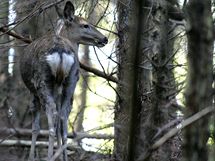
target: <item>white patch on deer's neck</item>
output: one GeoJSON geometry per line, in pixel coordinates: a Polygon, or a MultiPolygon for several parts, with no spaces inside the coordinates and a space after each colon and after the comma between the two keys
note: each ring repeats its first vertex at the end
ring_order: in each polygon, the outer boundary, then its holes
{"type": "Polygon", "coordinates": [[[68,76],[72,66],[73,65],[75,60],[74,59],[74,55],[72,54],[62,53],[55,52],[51,54],[46,56],[46,59],[51,69],[53,75],[56,77],[58,71],[62,71],[64,73],[64,77],[67,77],[68,76]],[[60,55],[62,54],[62,56],[60,55]]]}
{"type": "Polygon", "coordinates": [[[56,32],[57,36],[58,34],[59,36],[64,25],[64,21],[62,20],[58,20],[57,25],[56,32]]]}

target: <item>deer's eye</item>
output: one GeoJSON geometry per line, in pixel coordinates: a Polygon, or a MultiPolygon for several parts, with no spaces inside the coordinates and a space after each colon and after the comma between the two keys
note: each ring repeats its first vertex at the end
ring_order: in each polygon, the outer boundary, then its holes
{"type": "Polygon", "coordinates": [[[90,25],[86,24],[82,26],[85,28],[89,28],[89,26],[90,25]]]}

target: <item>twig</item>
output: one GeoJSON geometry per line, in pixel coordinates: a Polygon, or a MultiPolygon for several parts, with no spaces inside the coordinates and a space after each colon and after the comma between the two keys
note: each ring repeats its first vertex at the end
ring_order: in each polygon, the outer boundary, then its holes
{"type": "Polygon", "coordinates": [[[66,144],[64,145],[58,149],[50,160],[50,161],[54,161],[63,153],[64,149],[66,149],[69,145],[70,144],[66,144]]]}
{"type": "Polygon", "coordinates": [[[93,45],[94,52],[96,56],[97,60],[99,63],[102,69],[104,74],[107,75],[104,67],[103,66],[103,65],[100,60],[94,46],[93,45]]]}
{"type": "Polygon", "coordinates": [[[114,123],[111,123],[101,126],[96,127],[85,132],[90,132],[100,130],[102,130],[106,128],[109,128],[114,126],[114,123]]]}
{"type": "MultiPolygon", "coordinates": [[[[101,62],[95,49],[95,47],[93,47],[94,51],[94,52],[99,63],[102,69],[104,74],[107,76],[106,71],[105,73],[105,69],[101,62]]],[[[119,99],[120,97],[120,96],[115,88],[111,85],[109,81],[108,80],[108,85],[114,90],[118,97],[119,99]]]]}

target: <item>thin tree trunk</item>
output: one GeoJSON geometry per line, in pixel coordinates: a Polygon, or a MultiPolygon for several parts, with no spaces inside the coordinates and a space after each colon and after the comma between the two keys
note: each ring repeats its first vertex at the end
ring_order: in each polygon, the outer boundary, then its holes
{"type": "MultiPolygon", "coordinates": [[[[188,18],[188,22],[189,26],[187,33],[188,41],[188,83],[186,93],[186,113],[185,113],[187,117],[194,114],[199,111],[206,107],[211,106],[212,102],[212,73],[213,65],[212,67],[213,37],[212,15],[211,10],[211,0],[190,0],[188,5],[186,9],[188,18]]],[[[207,143],[209,135],[208,126],[208,122],[209,118],[205,118],[189,126],[189,128],[186,128],[185,134],[184,155],[184,161],[208,161],[208,152],[207,143]]]]}
{"type": "MultiPolygon", "coordinates": [[[[154,85],[153,110],[151,117],[152,123],[153,121],[152,125],[155,129],[154,134],[155,135],[160,131],[157,129],[160,129],[175,119],[177,119],[176,114],[176,109],[175,105],[177,104],[175,99],[176,91],[174,75],[171,69],[171,64],[172,66],[174,56],[173,51],[173,43],[170,42],[168,38],[169,27],[167,2],[164,0],[159,0],[156,8],[155,9],[156,11],[153,17],[154,21],[154,30],[152,31],[155,36],[153,38],[153,49],[154,49],[153,53],[155,54],[152,59],[153,63],[153,77],[154,85]],[[155,21],[159,18],[159,22],[155,21]]],[[[173,153],[179,153],[179,149],[173,148],[176,141],[176,137],[175,139],[171,139],[156,151],[152,153],[151,160],[156,161],[178,160],[178,158],[174,158],[173,153]]],[[[166,128],[165,131],[169,131],[166,128]]]]}
{"type": "Polygon", "coordinates": [[[152,88],[153,88],[152,79],[152,65],[150,59],[153,55],[151,50],[152,46],[152,40],[153,34],[152,29],[154,25],[151,16],[151,10],[148,8],[152,7],[149,2],[147,0],[140,2],[139,22],[139,43],[136,56],[136,64],[135,62],[137,76],[136,83],[137,83],[136,90],[136,107],[133,107],[135,111],[132,117],[133,117],[132,126],[130,130],[134,133],[133,143],[131,147],[132,149],[132,160],[137,161],[142,160],[142,157],[145,157],[151,144],[152,138],[153,127],[151,126],[151,122],[150,117],[152,110],[152,97],[153,93],[152,88]]]}
{"type": "MultiPolygon", "coordinates": [[[[80,132],[84,130],[83,128],[84,114],[86,108],[87,100],[87,87],[89,83],[89,76],[88,72],[87,72],[83,70],[81,73],[82,73],[82,76],[83,80],[82,78],[81,89],[82,89],[81,96],[81,103],[79,109],[77,120],[77,122],[75,126],[75,131],[80,132]]],[[[84,46],[84,54],[82,58],[82,62],[87,65],[89,66],[90,62],[89,57],[89,46],[84,46]]]]}

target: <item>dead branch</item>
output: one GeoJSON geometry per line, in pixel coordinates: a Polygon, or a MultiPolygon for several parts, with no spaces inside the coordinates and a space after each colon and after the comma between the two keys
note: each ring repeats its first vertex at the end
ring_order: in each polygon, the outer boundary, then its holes
{"type": "MultiPolygon", "coordinates": [[[[32,141],[31,140],[6,140],[0,144],[3,146],[20,146],[27,147],[25,146],[30,147],[32,143],[32,141]]],[[[36,144],[37,147],[47,148],[49,144],[47,141],[37,141],[36,144]]],[[[80,147],[74,144],[70,143],[69,142],[67,146],[68,148],[68,149],[72,150],[73,149],[81,149],[80,147]]],[[[57,142],[55,142],[54,147],[57,148],[57,142]]]]}
{"type": "Polygon", "coordinates": [[[30,42],[31,44],[32,40],[24,37],[20,35],[19,35],[16,33],[12,31],[7,31],[9,30],[5,27],[1,27],[0,30],[1,32],[6,33],[9,35],[22,41],[29,44],[30,42]]]}
{"type": "MultiPolygon", "coordinates": [[[[113,135],[101,134],[91,134],[84,132],[78,132],[74,134],[73,133],[69,133],[68,136],[68,138],[72,138],[73,139],[76,141],[80,140],[84,138],[88,138],[101,139],[113,139],[114,137],[113,135]]],[[[7,135],[20,136],[18,137],[22,136],[26,136],[25,137],[29,136],[29,138],[32,134],[32,130],[31,129],[15,128],[16,129],[12,128],[2,127],[0,130],[0,134],[7,135]]],[[[47,130],[40,130],[39,136],[37,137],[48,137],[49,135],[49,131],[47,130]]]]}
{"type": "Polygon", "coordinates": [[[115,83],[119,83],[118,82],[117,78],[111,75],[108,75],[101,71],[95,68],[93,68],[84,64],[80,62],[80,67],[85,70],[85,71],[90,72],[100,77],[107,79],[109,81],[111,81],[115,83]]]}

